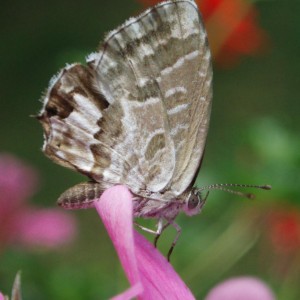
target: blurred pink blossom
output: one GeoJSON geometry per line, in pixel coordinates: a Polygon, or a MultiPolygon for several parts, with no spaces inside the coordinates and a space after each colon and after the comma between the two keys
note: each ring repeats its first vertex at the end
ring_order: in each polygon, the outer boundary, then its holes
{"type": "Polygon", "coordinates": [[[225,281],[219,284],[212,289],[204,300],[247,300],[275,300],[275,296],[267,285],[260,280],[256,278],[252,277],[235,277],[237,278],[232,278],[225,281]]]}
{"type": "Polygon", "coordinates": [[[0,291],[0,300],[5,300],[5,299],[2,293],[0,291]]]}
{"type": "Polygon", "coordinates": [[[39,209],[27,203],[27,199],[33,194],[36,189],[37,183],[37,176],[33,169],[23,163],[11,155],[5,154],[0,154],[0,240],[1,250],[9,244],[20,244],[27,247],[46,247],[55,248],[72,240],[76,231],[75,220],[68,214],[57,209],[39,209]]]}

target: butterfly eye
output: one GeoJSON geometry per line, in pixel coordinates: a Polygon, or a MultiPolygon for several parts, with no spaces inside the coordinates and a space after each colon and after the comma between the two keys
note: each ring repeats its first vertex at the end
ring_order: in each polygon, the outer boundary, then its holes
{"type": "Polygon", "coordinates": [[[200,200],[197,194],[194,194],[192,193],[189,198],[188,201],[188,209],[190,210],[195,209],[198,205],[200,201],[200,200]]]}

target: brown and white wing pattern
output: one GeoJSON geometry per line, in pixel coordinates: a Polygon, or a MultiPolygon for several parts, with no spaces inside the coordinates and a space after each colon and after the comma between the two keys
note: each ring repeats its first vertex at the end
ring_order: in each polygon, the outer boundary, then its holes
{"type": "MultiPolygon", "coordinates": [[[[176,197],[186,190],[194,177],[202,156],[209,120],[211,100],[211,79],[210,54],[208,49],[206,35],[195,2],[191,0],[175,0],[164,2],[146,11],[138,17],[131,19],[108,35],[98,52],[91,54],[87,59],[87,66],[76,64],[67,66],[50,83],[39,118],[42,123],[45,135],[44,153],[56,162],[79,171],[100,184],[100,191],[116,184],[126,184],[135,194],[143,196],[148,193],[155,195],[161,200],[166,200],[176,197]]],[[[90,192],[89,185],[83,185],[86,195],[90,192]]],[[[152,205],[163,206],[163,202],[153,202],[152,205]]]]}
{"type": "MultiPolygon", "coordinates": [[[[127,176],[134,187],[136,178],[136,171],[144,180],[144,185],[149,192],[169,193],[171,197],[180,195],[189,185],[195,175],[203,153],[208,126],[211,104],[211,85],[212,77],[210,52],[208,46],[206,34],[195,1],[167,1],[143,13],[140,17],[129,20],[121,27],[110,33],[100,51],[89,57],[97,73],[95,84],[103,94],[108,95],[120,102],[125,115],[123,123],[130,122],[125,129],[127,136],[116,148],[120,148],[120,152],[125,145],[134,145],[135,151],[127,151],[128,161],[138,160],[137,166],[127,176]]],[[[139,190],[134,191],[139,194],[139,190]]]]}
{"type": "Polygon", "coordinates": [[[154,61],[159,61],[160,57],[165,64],[160,70],[157,76],[162,94],[168,120],[171,135],[175,149],[176,163],[172,178],[164,189],[172,194],[177,196],[181,194],[189,187],[191,182],[195,176],[203,154],[210,116],[212,93],[212,78],[211,57],[208,45],[206,33],[195,4],[190,1],[179,1],[171,5],[167,5],[162,9],[160,14],[165,21],[172,30],[166,35],[167,47],[163,47],[164,51],[159,51],[154,61]]]}

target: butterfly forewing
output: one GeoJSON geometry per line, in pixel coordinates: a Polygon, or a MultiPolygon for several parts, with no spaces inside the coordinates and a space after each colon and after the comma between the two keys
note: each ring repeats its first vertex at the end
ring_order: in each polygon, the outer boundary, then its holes
{"type": "MultiPolygon", "coordinates": [[[[98,52],[91,54],[87,60],[87,66],[77,64],[66,67],[51,83],[44,102],[44,107],[40,116],[46,135],[44,151],[54,161],[77,170],[100,184],[102,189],[118,184],[126,184],[133,193],[144,198],[150,194],[160,200],[174,199],[182,194],[190,185],[195,176],[203,154],[210,113],[212,71],[206,34],[195,2],[191,0],[176,0],[164,2],[148,10],[136,18],[131,19],[108,35],[98,52]]],[[[163,207],[164,203],[149,201],[149,205],[163,207]]]]}

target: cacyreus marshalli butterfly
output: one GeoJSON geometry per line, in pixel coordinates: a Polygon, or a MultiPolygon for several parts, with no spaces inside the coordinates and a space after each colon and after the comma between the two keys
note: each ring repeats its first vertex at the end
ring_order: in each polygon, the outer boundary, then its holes
{"type": "MultiPolygon", "coordinates": [[[[98,51],[87,56],[87,65],[75,64],[66,66],[51,81],[44,99],[44,106],[38,117],[42,124],[45,134],[44,153],[57,163],[75,170],[89,177],[90,181],[78,184],[61,195],[57,203],[68,209],[93,207],[93,200],[99,198],[105,189],[118,184],[126,185],[134,196],[134,217],[159,218],[157,236],[171,223],[180,232],[179,228],[174,220],[178,213],[183,210],[190,215],[196,214],[201,210],[206,198],[201,198],[200,189],[193,187],[202,159],[209,125],[212,97],[212,76],[211,55],[204,26],[196,4],[193,0],[174,0],[161,3],[147,10],[136,18],[132,18],[108,34],[98,51]]],[[[220,184],[214,188],[223,188],[220,184]]]]}

